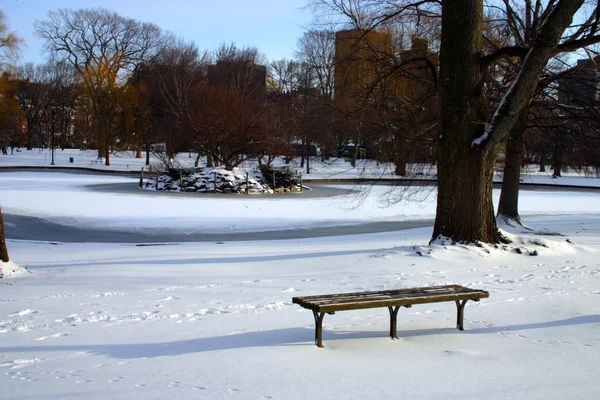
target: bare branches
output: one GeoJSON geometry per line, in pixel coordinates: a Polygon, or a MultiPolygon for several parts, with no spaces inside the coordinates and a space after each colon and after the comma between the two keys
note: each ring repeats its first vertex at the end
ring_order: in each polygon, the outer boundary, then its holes
{"type": "Polygon", "coordinates": [[[514,57],[522,58],[526,56],[529,48],[518,46],[506,46],[488,55],[481,57],[481,67],[486,68],[491,65],[499,61],[500,59],[514,57]]]}
{"type": "Polygon", "coordinates": [[[584,0],[561,0],[547,16],[546,20],[540,26],[540,31],[536,36],[534,45],[530,49],[522,64],[519,74],[497,108],[482,136],[474,141],[474,145],[494,146],[505,137],[512,127],[526,104],[530,102],[542,72],[549,58],[556,52],[556,48],[561,36],[571,23],[573,16],[582,4],[584,0]]]}
{"type": "Polygon", "coordinates": [[[335,35],[335,32],[328,30],[311,30],[306,32],[298,41],[298,48],[297,55],[301,61],[307,64],[315,74],[318,88],[323,95],[330,98],[333,96],[334,78],[335,35]]]}
{"type": "Polygon", "coordinates": [[[58,58],[69,62],[78,70],[89,88],[115,87],[124,70],[130,70],[156,52],[160,43],[160,29],[152,24],[142,23],[122,17],[111,11],[100,9],[84,9],[76,10],[62,9],[48,14],[48,20],[35,22],[36,34],[46,41],[46,50],[58,58]]]}
{"type": "Polygon", "coordinates": [[[2,67],[7,60],[13,60],[17,57],[19,52],[19,48],[22,42],[22,39],[12,32],[9,32],[8,27],[6,24],[5,19],[4,13],[0,10],[0,67],[2,67]]]}
{"type": "Polygon", "coordinates": [[[442,1],[440,0],[423,0],[419,1],[411,0],[309,0],[310,7],[314,10],[332,13],[339,16],[343,16],[353,26],[364,31],[368,31],[375,30],[384,26],[399,17],[411,14],[423,16],[439,16],[439,7],[442,1]]]}

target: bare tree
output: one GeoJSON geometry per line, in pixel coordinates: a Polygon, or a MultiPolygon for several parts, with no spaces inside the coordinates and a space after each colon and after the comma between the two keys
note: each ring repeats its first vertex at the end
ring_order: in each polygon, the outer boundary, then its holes
{"type": "MultiPolygon", "coordinates": [[[[438,191],[436,217],[432,239],[449,238],[458,242],[480,242],[495,243],[506,241],[497,228],[492,201],[492,181],[494,166],[503,142],[526,106],[530,103],[548,60],[559,52],[572,50],[597,43],[600,39],[597,33],[598,12],[588,18],[594,22],[575,37],[578,27],[571,26],[574,14],[582,8],[584,0],[555,0],[548,2],[532,38],[526,46],[507,46],[485,56],[483,35],[484,27],[483,2],[468,0],[443,1],[439,1],[316,0],[312,1],[347,16],[357,27],[370,31],[403,13],[422,11],[426,13],[441,11],[442,21],[439,88],[441,104],[441,135],[438,162],[438,191]],[[492,113],[488,109],[485,94],[484,72],[498,60],[507,57],[520,57],[518,73],[492,113]]],[[[534,9],[541,7],[542,1],[536,1],[534,9]]]]}
{"type": "Polygon", "coordinates": [[[8,154],[7,149],[8,144],[12,146],[20,140],[20,135],[22,127],[22,116],[20,108],[12,90],[13,84],[10,73],[3,73],[0,77],[0,148],[3,155],[8,154]]]}
{"type": "Polygon", "coordinates": [[[20,46],[22,43],[22,39],[14,33],[9,31],[9,29],[6,23],[6,18],[3,12],[0,9],[0,68],[4,68],[8,62],[14,62],[18,55],[19,54],[20,46]]]}
{"type": "Polygon", "coordinates": [[[328,30],[308,30],[298,41],[296,55],[302,63],[309,65],[311,70],[316,81],[316,86],[324,97],[333,98],[334,80],[334,67],[335,45],[335,32],[328,30]]]}
{"type": "Polygon", "coordinates": [[[272,61],[269,66],[270,76],[272,79],[271,87],[269,88],[275,96],[281,98],[285,96],[291,97],[292,95],[298,91],[299,84],[299,75],[300,63],[294,60],[283,59],[272,61]]]}
{"type": "Polygon", "coordinates": [[[100,140],[99,141],[106,165],[110,165],[110,150],[114,137],[114,123],[117,92],[119,85],[124,81],[126,72],[153,56],[161,44],[161,33],[157,26],[123,17],[114,12],[102,8],[77,10],[63,9],[48,13],[48,21],[38,21],[34,24],[37,35],[46,41],[46,49],[55,59],[68,61],[79,73],[87,90],[87,94],[93,106],[94,113],[99,125],[100,140]]]}
{"type": "Polygon", "coordinates": [[[218,85],[207,83],[196,86],[191,92],[188,113],[183,122],[184,129],[189,132],[190,145],[201,152],[211,155],[212,159],[223,165],[228,170],[232,170],[249,157],[258,153],[258,147],[268,139],[264,136],[268,133],[262,118],[265,111],[264,107],[260,109],[253,108],[250,104],[244,101],[237,91],[218,85]]]}
{"type": "Polygon", "coordinates": [[[42,145],[48,145],[45,129],[46,120],[50,114],[53,100],[54,91],[50,81],[49,67],[45,65],[35,65],[30,63],[18,68],[15,73],[15,78],[12,82],[12,92],[20,107],[26,123],[27,141],[27,149],[31,151],[33,144],[34,136],[38,137],[42,145]]]}
{"type": "MultiPolygon", "coordinates": [[[[594,35],[592,26],[597,23],[598,5],[596,4],[588,19],[581,24],[567,32],[568,36],[557,47],[557,51],[542,74],[534,95],[536,105],[527,105],[518,120],[511,130],[506,143],[502,190],[498,206],[497,219],[512,225],[521,224],[518,208],[518,202],[520,175],[523,157],[524,140],[533,117],[534,108],[549,110],[558,100],[556,96],[556,82],[567,79],[590,67],[594,68],[595,64],[600,58],[592,55],[588,49],[589,61],[572,66],[566,63],[563,51],[572,51],[584,44],[594,35]],[[582,42],[578,41],[587,38],[582,42]]],[[[517,76],[522,58],[519,54],[524,48],[528,48],[537,38],[536,33],[546,17],[552,4],[546,5],[538,1],[526,0],[521,2],[505,1],[500,4],[489,4],[490,13],[488,25],[494,25],[495,38],[488,34],[484,35],[490,54],[502,55],[501,47],[516,57],[506,57],[495,63],[494,68],[502,71],[500,76],[505,82],[509,82],[517,76]]],[[[554,112],[544,113],[546,117],[554,121],[558,114],[554,112]]],[[[548,125],[551,121],[544,123],[539,120],[543,116],[538,113],[536,125],[548,125]]],[[[500,87],[505,91],[506,87],[502,81],[500,87]]]]}
{"type": "Polygon", "coordinates": [[[166,160],[173,160],[176,152],[181,150],[182,143],[190,142],[187,137],[192,133],[184,129],[181,123],[188,117],[191,90],[206,80],[207,68],[211,59],[210,53],[205,52],[201,53],[195,43],[187,42],[182,39],[171,38],[168,43],[150,63],[141,66],[138,75],[140,82],[145,85],[146,92],[141,105],[145,104],[148,108],[146,123],[152,125],[144,138],[147,151],[147,163],[149,163],[148,153],[151,142],[165,144],[156,148],[155,152],[166,152],[165,156],[160,158],[166,160]]]}
{"type": "Polygon", "coordinates": [[[214,53],[215,64],[208,67],[208,74],[207,78],[210,83],[222,86],[233,91],[237,92],[243,101],[248,101],[263,100],[265,93],[267,69],[263,62],[263,58],[255,47],[238,47],[233,43],[228,44],[222,43],[214,53]]]}

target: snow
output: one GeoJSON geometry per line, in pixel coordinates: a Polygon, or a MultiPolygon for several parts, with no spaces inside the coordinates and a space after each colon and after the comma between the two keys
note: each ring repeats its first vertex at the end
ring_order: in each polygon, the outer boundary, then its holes
{"type": "MultiPolygon", "coordinates": [[[[152,154],[149,168],[145,163],[145,152],[142,159],[136,159],[132,152],[119,152],[111,155],[109,168],[97,160],[97,151],[83,151],[75,149],[55,150],[55,166],[51,166],[51,155],[48,149],[35,149],[31,151],[14,151],[12,155],[0,157],[0,168],[13,168],[42,167],[52,170],[59,171],[63,168],[75,168],[83,171],[112,172],[110,173],[128,172],[138,179],[140,171],[144,168],[144,177],[155,176],[157,168],[163,169],[157,159],[152,154]],[[73,157],[73,163],[68,162],[73,157]]],[[[304,179],[311,181],[322,179],[384,179],[399,180],[403,179],[394,175],[395,168],[393,164],[379,163],[369,160],[357,160],[356,168],[352,167],[350,163],[344,159],[333,158],[322,163],[318,158],[311,158],[310,167],[310,174],[306,174],[300,166],[300,158],[295,158],[290,165],[292,169],[304,174],[304,179]]],[[[525,183],[551,184],[558,186],[568,184],[587,186],[600,186],[600,181],[598,173],[587,176],[576,171],[563,171],[564,178],[552,179],[552,171],[539,173],[537,166],[529,166],[523,170],[525,183]]],[[[414,178],[433,179],[437,172],[435,166],[425,165],[414,165],[414,178]]],[[[188,153],[180,153],[175,160],[175,167],[193,168],[196,156],[189,157],[188,153]]],[[[256,168],[256,161],[252,160],[241,165],[240,174],[245,169],[250,170],[256,168]]],[[[499,171],[494,178],[497,183],[503,180],[499,171]]],[[[280,166],[284,165],[283,160],[277,159],[275,165],[280,166]]],[[[201,167],[205,166],[202,159],[201,167]]]]}
{"type": "MultiPolygon", "coordinates": [[[[0,279],[8,279],[24,277],[28,274],[27,270],[11,261],[7,262],[0,262],[0,279]]],[[[24,310],[26,311],[21,311],[14,315],[26,315],[28,310],[24,310]]]]}
{"type": "MultiPolygon", "coordinates": [[[[442,244],[427,246],[432,227],[382,233],[289,240],[155,244],[71,243],[6,239],[11,261],[27,269],[19,279],[0,279],[0,399],[162,399],[166,398],[253,399],[431,399],[435,398],[508,399],[599,398],[600,388],[596,373],[600,346],[600,204],[597,192],[549,191],[523,191],[519,202],[526,225],[543,235],[513,233],[513,250],[442,244]],[[341,312],[324,317],[324,350],[314,346],[313,314],[291,303],[292,296],[445,284],[458,284],[489,291],[491,297],[465,306],[465,332],[455,329],[455,307],[451,302],[419,305],[399,311],[397,342],[388,338],[389,316],[385,308],[341,312]]],[[[63,224],[118,228],[127,227],[215,231],[264,230],[275,227],[359,223],[374,220],[430,219],[434,214],[435,198],[381,209],[378,198],[387,188],[375,186],[358,209],[353,196],[315,197],[207,198],[196,196],[157,196],[89,190],[86,184],[135,184],[138,178],[57,172],[13,171],[0,173],[0,199],[3,213],[40,216],[63,224]]]]}

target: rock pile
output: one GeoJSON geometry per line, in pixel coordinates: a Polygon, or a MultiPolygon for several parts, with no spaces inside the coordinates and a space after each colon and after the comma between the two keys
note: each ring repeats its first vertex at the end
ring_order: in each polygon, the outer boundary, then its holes
{"type": "MultiPolygon", "coordinates": [[[[268,186],[264,186],[255,178],[254,174],[248,176],[248,181],[246,181],[246,176],[220,169],[197,169],[189,170],[171,169],[169,173],[158,176],[158,181],[154,178],[148,179],[143,186],[145,189],[154,190],[183,192],[218,193],[242,193],[257,194],[273,192],[268,186]]],[[[259,173],[261,179],[263,175],[259,173]]]]}
{"type": "MultiPolygon", "coordinates": [[[[151,178],[144,182],[143,188],[149,190],[156,190],[176,192],[222,193],[245,194],[259,194],[293,192],[300,190],[299,179],[297,185],[291,185],[279,186],[284,182],[274,181],[277,186],[274,191],[261,171],[251,171],[247,175],[221,169],[213,169],[195,168],[193,169],[171,169],[165,174],[158,176],[158,179],[151,178]]],[[[268,174],[272,183],[273,174],[268,174]]]]}

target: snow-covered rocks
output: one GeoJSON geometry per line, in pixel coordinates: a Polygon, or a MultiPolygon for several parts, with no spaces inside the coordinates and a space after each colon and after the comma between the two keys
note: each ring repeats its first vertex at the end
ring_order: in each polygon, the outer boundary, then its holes
{"type": "Polygon", "coordinates": [[[270,178],[271,182],[267,184],[268,180],[262,172],[256,170],[245,173],[240,173],[236,171],[228,171],[223,169],[193,168],[191,169],[172,169],[157,178],[150,178],[143,185],[143,189],[177,192],[219,193],[232,194],[263,194],[296,192],[300,190],[300,182],[291,184],[286,180],[284,184],[281,177],[291,175],[290,171],[276,171],[277,180],[274,184],[278,186],[273,190],[273,177],[270,178]]]}
{"type": "Polygon", "coordinates": [[[0,279],[6,279],[17,278],[22,277],[30,273],[25,269],[11,261],[7,262],[0,262],[0,279]]]}
{"type": "Polygon", "coordinates": [[[257,174],[262,178],[261,172],[246,176],[222,169],[209,169],[198,168],[194,169],[180,170],[174,169],[170,170],[169,173],[158,176],[158,179],[154,178],[148,179],[143,186],[144,189],[153,190],[184,192],[217,193],[240,193],[259,194],[272,192],[270,188],[264,186],[259,182],[257,174]]]}

